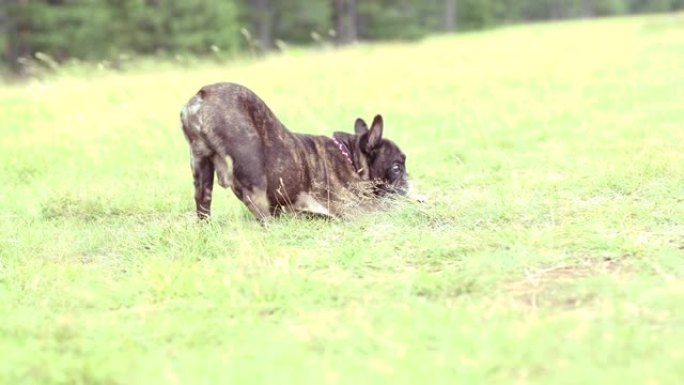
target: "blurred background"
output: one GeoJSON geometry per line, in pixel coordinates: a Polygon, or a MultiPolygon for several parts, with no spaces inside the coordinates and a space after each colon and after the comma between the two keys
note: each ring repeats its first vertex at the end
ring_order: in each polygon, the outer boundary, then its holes
{"type": "Polygon", "coordinates": [[[684,0],[363,0],[0,0],[0,49],[2,53],[2,70],[19,75],[33,63],[48,67],[70,61],[107,61],[115,67],[136,56],[172,56],[185,55],[229,58],[243,53],[258,54],[291,46],[312,45],[331,47],[362,41],[419,39],[427,34],[476,30],[505,24],[638,13],[669,12],[684,8],[684,0]]]}

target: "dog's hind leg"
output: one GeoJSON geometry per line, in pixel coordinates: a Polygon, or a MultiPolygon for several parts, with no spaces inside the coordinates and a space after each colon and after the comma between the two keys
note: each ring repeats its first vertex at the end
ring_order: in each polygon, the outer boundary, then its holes
{"type": "Polygon", "coordinates": [[[201,95],[197,94],[181,110],[180,117],[182,130],[190,146],[191,164],[195,194],[196,212],[199,219],[205,219],[210,216],[215,167],[212,158],[214,152],[203,139],[201,133],[203,125],[201,111],[202,102],[201,95]]]}
{"type": "Polygon", "coordinates": [[[192,170],[195,193],[196,211],[199,219],[206,219],[210,216],[211,208],[212,194],[214,179],[214,164],[211,157],[193,157],[191,161],[192,170]]]}

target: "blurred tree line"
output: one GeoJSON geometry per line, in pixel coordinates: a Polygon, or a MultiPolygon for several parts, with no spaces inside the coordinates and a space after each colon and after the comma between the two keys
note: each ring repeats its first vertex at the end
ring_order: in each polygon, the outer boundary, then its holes
{"type": "Polygon", "coordinates": [[[623,14],[672,11],[684,8],[684,0],[376,0],[0,0],[0,28],[3,32],[0,44],[5,64],[18,68],[22,58],[41,57],[59,62],[67,59],[98,60],[115,58],[119,56],[173,53],[204,54],[212,52],[234,53],[247,48],[260,51],[272,50],[280,42],[303,44],[322,41],[338,44],[346,44],[360,40],[417,39],[429,33],[479,29],[504,24],[529,21],[601,16],[623,14]]]}

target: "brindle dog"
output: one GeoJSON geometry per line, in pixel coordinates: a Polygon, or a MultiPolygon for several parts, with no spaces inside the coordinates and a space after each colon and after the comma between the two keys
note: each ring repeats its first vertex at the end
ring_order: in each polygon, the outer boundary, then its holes
{"type": "Polygon", "coordinates": [[[376,115],[369,129],[361,118],[355,121],[355,134],[337,132],[331,137],[291,133],[256,94],[241,85],[229,83],[220,83],[205,86],[187,102],[181,111],[182,128],[190,146],[192,171],[195,189],[196,212],[200,220],[209,217],[215,173],[220,186],[231,189],[257,219],[267,219],[282,212],[305,212],[334,217],[342,214],[343,200],[359,194],[358,186],[364,183],[372,185],[371,195],[407,194],[409,187],[405,165],[406,157],[395,143],[383,138],[383,118],[376,115]]]}

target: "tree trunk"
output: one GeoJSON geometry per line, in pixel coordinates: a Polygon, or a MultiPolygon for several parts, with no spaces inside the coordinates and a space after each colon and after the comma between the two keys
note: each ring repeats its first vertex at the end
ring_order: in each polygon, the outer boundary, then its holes
{"type": "Polygon", "coordinates": [[[332,0],[333,12],[333,24],[335,28],[337,43],[341,45],[350,44],[356,41],[358,37],[357,28],[357,23],[356,0],[332,0]]]}
{"type": "Polygon", "coordinates": [[[357,10],[357,4],[356,0],[348,0],[348,17],[347,21],[348,31],[348,38],[350,42],[355,42],[358,38],[357,25],[358,27],[357,10]]]}
{"type": "MultiPolygon", "coordinates": [[[[7,38],[7,42],[4,54],[6,61],[14,71],[20,71],[19,59],[25,57],[30,57],[31,51],[27,41],[31,32],[31,26],[28,19],[24,17],[20,19],[15,15],[8,14],[3,7],[2,22],[2,27],[7,38]]],[[[29,0],[16,0],[15,4],[22,7],[29,4],[29,0]]]]}
{"type": "Polygon", "coordinates": [[[589,18],[593,17],[594,15],[594,4],[593,0],[583,0],[582,4],[583,8],[583,16],[589,18]]]}
{"type": "Polygon", "coordinates": [[[445,0],[444,15],[444,31],[449,32],[454,32],[456,29],[456,0],[445,0]]]}
{"type": "Polygon", "coordinates": [[[263,51],[266,51],[272,48],[273,42],[273,25],[274,21],[273,14],[274,14],[271,0],[252,0],[251,2],[255,12],[255,27],[257,35],[259,48],[263,51]]]}

